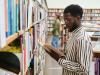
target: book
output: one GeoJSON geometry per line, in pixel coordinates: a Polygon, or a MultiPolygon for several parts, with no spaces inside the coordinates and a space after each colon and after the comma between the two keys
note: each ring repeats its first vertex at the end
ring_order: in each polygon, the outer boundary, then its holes
{"type": "Polygon", "coordinates": [[[17,33],[20,27],[20,1],[18,0],[16,0],[16,29],[17,33]]]}
{"type": "Polygon", "coordinates": [[[8,27],[7,25],[8,31],[7,29],[6,35],[7,37],[11,35],[12,33],[12,4],[11,6],[12,0],[7,0],[8,5],[7,3],[8,9],[7,7],[8,11],[8,27]]]}
{"type": "Polygon", "coordinates": [[[30,0],[28,6],[28,27],[27,25],[28,29],[31,25],[32,27],[32,4],[31,0],[30,0]]]}
{"type": "Polygon", "coordinates": [[[4,0],[5,2],[4,6],[5,10],[5,31],[7,34],[8,28],[8,0],[4,0]]]}
{"type": "MultiPolygon", "coordinates": [[[[16,31],[16,1],[14,0],[12,0],[11,7],[12,5],[12,31],[11,31],[13,35],[16,31]]],[[[11,27],[11,26],[10,25],[10,27],[11,27]]]]}
{"type": "Polygon", "coordinates": [[[6,24],[5,21],[5,16],[6,18],[5,13],[5,5],[4,7],[5,3],[5,0],[0,0],[0,48],[4,47],[6,44],[6,38],[5,25],[6,24]]]}
{"type": "Polygon", "coordinates": [[[64,53],[59,50],[60,49],[55,48],[49,44],[45,44],[44,47],[45,51],[52,57],[53,57],[57,62],[60,57],[64,57],[64,53]]]}

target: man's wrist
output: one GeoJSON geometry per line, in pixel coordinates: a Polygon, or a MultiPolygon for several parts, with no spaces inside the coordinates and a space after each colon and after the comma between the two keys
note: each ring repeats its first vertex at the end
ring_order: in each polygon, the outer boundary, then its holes
{"type": "Polygon", "coordinates": [[[65,56],[60,56],[59,58],[65,59],[65,56]]]}
{"type": "Polygon", "coordinates": [[[57,61],[60,59],[65,59],[65,56],[59,56],[54,59],[57,61]]]}

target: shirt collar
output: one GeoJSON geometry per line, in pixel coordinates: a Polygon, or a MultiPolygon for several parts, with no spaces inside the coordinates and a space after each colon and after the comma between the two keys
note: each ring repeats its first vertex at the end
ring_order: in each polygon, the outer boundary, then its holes
{"type": "Polygon", "coordinates": [[[75,36],[79,35],[79,34],[84,32],[84,30],[83,26],[79,26],[81,27],[76,28],[73,32],[69,33],[69,37],[73,36],[77,35],[75,36]]]}
{"type": "Polygon", "coordinates": [[[81,26],[77,28],[71,33],[75,33],[74,34],[82,30],[83,30],[83,26],[81,26]]]}

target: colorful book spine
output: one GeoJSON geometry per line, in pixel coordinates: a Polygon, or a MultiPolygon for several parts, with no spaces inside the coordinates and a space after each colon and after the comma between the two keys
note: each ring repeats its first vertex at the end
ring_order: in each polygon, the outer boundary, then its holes
{"type": "Polygon", "coordinates": [[[5,31],[7,34],[8,30],[8,0],[4,0],[5,2],[4,7],[5,5],[5,31]]]}
{"type": "Polygon", "coordinates": [[[7,0],[8,2],[8,29],[7,34],[6,32],[7,37],[11,35],[12,33],[12,4],[11,6],[12,0],[7,0]]]}
{"type": "Polygon", "coordinates": [[[18,0],[16,0],[16,32],[18,32],[20,24],[20,1],[18,0]]]}
{"type": "Polygon", "coordinates": [[[0,0],[0,48],[4,47],[6,43],[6,38],[5,25],[6,24],[5,21],[5,16],[6,18],[5,13],[5,8],[6,10],[5,5],[5,0],[0,0]]]}
{"type": "Polygon", "coordinates": [[[16,0],[12,0],[12,33],[13,35],[16,31],[16,0]]]}
{"type": "Polygon", "coordinates": [[[27,25],[28,29],[32,24],[32,4],[31,0],[30,1],[28,7],[28,27],[27,25]]]}
{"type": "Polygon", "coordinates": [[[20,0],[19,2],[20,6],[19,11],[20,9],[20,19],[19,26],[19,30],[22,30],[23,29],[22,25],[23,27],[23,14],[22,16],[23,8],[23,3],[24,5],[23,0],[20,0]]]}

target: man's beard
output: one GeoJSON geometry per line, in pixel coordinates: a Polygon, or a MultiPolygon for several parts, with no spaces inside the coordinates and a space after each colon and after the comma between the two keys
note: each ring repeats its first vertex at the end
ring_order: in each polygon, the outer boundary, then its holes
{"type": "Polygon", "coordinates": [[[75,21],[69,31],[70,32],[72,32],[80,26],[78,25],[75,21]]]}

